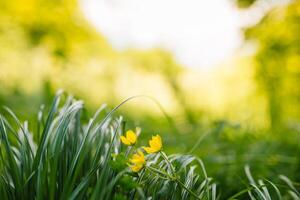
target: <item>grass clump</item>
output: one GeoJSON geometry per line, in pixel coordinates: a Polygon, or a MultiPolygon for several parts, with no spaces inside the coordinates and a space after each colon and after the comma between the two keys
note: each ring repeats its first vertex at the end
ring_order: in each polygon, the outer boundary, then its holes
{"type": "Polygon", "coordinates": [[[164,153],[150,154],[146,156],[147,162],[140,171],[134,172],[128,165],[129,159],[135,151],[133,146],[128,147],[121,143],[120,137],[122,136],[125,127],[121,117],[113,118],[112,115],[115,109],[109,112],[103,105],[87,123],[83,123],[82,116],[84,107],[82,102],[69,97],[61,104],[63,94],[59,92],[55,98],[47,115],[42,109],[39,113],[36,132],[31,132],[28,127],[28,122],[21,123],[10,109],[5,108],[5,112],[0,117],[0,129],[1,141],[0,152],[1,156],[0,163],[0,191],[1,199],[145,199],[151,197],[155,199],[199,199],[203,197],[209,198],[214,190],[202,164],[200,160],[191,156],[172,155],[168,156],[164,153]],[[201,170],[204,175],[199,175],[197,170],[201,170]]]}

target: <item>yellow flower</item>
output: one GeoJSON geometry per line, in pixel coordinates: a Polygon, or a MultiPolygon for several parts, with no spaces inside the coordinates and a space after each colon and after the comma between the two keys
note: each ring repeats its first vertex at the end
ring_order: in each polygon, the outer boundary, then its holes
{"type": "Polygon", "coordinates": [[[126,145],[130,146],[135,144],[137,139],[137,135],[131,130],[128,130],[126,133],[126,137],[122,136],[120,138],[123,144],[124,143],[126,145]]]}
{"type": "Polygon", "coordinates": [[[139,172],[143,167],[143,165],[131,165],[130,167],[133,172],[139,172]]]}
{"type": "Polygon", "coordinates": [[[148,153],[154,153],[159,152],[162,148],[162,141],[160,136],[158,135],[154,136],[152,136],[152,138],[149,142],[149,146],[151,147],[143,147],[144,150],[148,153]]]}
{"type": "Polygon", "coordinates": [[[141,170],[144,166],[146,162],[145,157],[142,151],[138,150],[138,152],[134,154],[133,155],[131,159],[129,160],[132,165],[130,165],[130,167],[133,172],[137,172],[141,170]]]}
{"type": "Polygon", "coordinates": [[[142,151],[138,150],[137,153],[133,154],[130,160],[129,161],[133,164],[137,164],[141,165],[145,164],[146,160],[145,161],[145,157],[142,151]]]}

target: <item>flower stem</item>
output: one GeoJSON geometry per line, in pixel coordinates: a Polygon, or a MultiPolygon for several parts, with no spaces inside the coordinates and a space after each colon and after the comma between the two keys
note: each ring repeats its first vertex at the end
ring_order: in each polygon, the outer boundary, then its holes
{"type": "Polygon", "coordinates": [[[177,176],[172,176],[165,172],[161,171],[160,170],[150,166],[146,166],[146,167],[150,172],[155,173],[161,178],[166,180],[166,179],[177,182],[181,187],[187,191],[188,191],[189,194],[193,196],[197,199],[200,199],[195,193],[184,185],[185,184],[181,182],[177,176]],[[160,176],[163,175],[167,177],[160,176]]]}
{"type": "Polygon", "coordinates": [[[157,175],[161,178],[165,180],[169,180],[169,175],[164,173],[165,172],[160,171],[157,169],[150,166],[147,166],[146,169],[147,169],[151,172],[156,174],[157,175]],[[160,175],[168,176],[166,177],[164,177],[160,175]]]}
{"type": "Polygon", "coordinates": [[[173,175],[176,176],[176,173],[174,168],[172,164],[165,153],[162,151],[160,151],[161,154],[164,159],[168,164],[171,170],[173,175]]]}
{"type": "Polygon", "coordinates": [[[184,185],[184,183],[183,183],[177,178],[176,177],[176,182],[183,188],[186,190],[193,196],[197,199],[200,199],[200,197],[191,190],[184,185]]]}
{"type": "Polygon", "coordinates": [[[125,157],[128,157],[129,154],[131,154],[131,152],[135,150],[135,147],[133,146],[129,146],[129,147],[126,152],[125,157]]]}

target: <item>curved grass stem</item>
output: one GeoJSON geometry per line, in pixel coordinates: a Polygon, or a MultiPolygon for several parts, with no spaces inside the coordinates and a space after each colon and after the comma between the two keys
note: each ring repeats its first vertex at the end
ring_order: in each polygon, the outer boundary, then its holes
{"type": "Polygon", "coordinates": [[[147,169],[151,172],[155,174],[160,178],[164,179],[165,180],[169,180],[169,175],[164,173],[165,172],[162,172],[152,167],[149,166],[145,168],[147,169]],[[165,175],[167,177],[164,177],[165,175]],[[163,174],[164,176],[162,176],[163,174]]]}
{"type": "Polygon", "coordinates": [[[162,151],[160,151],[160,153],[164,159],[168,164],[172,172],[172,175],[176,176],[176,172],[173,165],[172,164],[165,153],[162,151]]]}
{"type": "Polygon", "coordinates": [[[195,198],[200,200],[200,197],[191,190],[185,186],[185,184],[181,182],[177,177],[175,181],[183,188],[188,191],[191,195],[195,197],[195,198]]]}
{"type": "Polygon", "coordinates": [[[176,174],[176,173],[171,163],[168,159],[166,155],[163,153],[162,152],[163,158],[164,156],[166,160],[170,166],[172,170],[172,173],[174,173],[174,176],[173,174],[171,175],[166,172],[160,170],[150,166],[147,166],[146,169],[147,169],[151,172],[156,174],[157,175],[161,178],[166,180],[166,179],[171,181],[175,181],[176,182],[191,195],[197,199],[200,199],[200,197],[187,187],[186,187],[184,183],[182,183],[176,174]],[[160,176],[163,175],[167,177],[160,176]]]}

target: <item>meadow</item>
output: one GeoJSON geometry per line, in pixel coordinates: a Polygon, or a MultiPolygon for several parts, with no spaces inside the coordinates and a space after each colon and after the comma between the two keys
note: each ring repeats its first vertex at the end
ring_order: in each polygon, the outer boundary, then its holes
{"type": "MultiPolygon", "coordinates": [[[[167,154],[168,147],[163,137],[154,133],[148,143],[140,139],[144,129],[140,128],[129,130],[124,117],[114,115],[118,109],[132,99],[131,97],[109,111],[104,104],[87,120],[83,120],[84,103],[59,91],[48,110],[43,108],[37,113],[37,120],[21,122],[11,109],[4,107],[3,112],[0,117],[1,149],[1,170],[0,189],[1,199],[139,199],[249,199],[300,199],[300,194],[297,188],[299,184],[294,182],[284,174],[280,174],[276,177],[252,176],[252,166],[256,174],[264,174],[258,168],[266,168],[269,163],[290,162],[284,155],[275,154],[266,157],[262,154],[260,161],[255,154],[256,161],[252,160],[250,165],[243,165],[244,172],[237,170],[231,174],[225,169],[233,163],[223,163],[215,173],[216,177],[211,176],[210,173],[214,167],[212,163],[208,165],[210,169],[206,171],[206,162],[192,152],[205,140],[202,136],[188,154],[177,152],[173,154],[167,154]],[[224,185],[221,180],[230,178],[235,179],[230,181],[231,185],[224,185]],[[34,133],[30,130],[28,123],[36,126],[34,133]]],[[[225,156],[225,150],[236,148],[241,155],[236,157],[233,162],[244,162],[241,157],[251,157],[251,153],[241,151],[241,142],[237,146],[223,147],[222,155],[225,156]]],[[[269,145],[263,144],[262,147],[272,149],[269,145]]],[[[288,174],[293,174],[289,165],[288,174]]],[[[279,173],[285,173],[285,166],[279,173]]],[[[214,137],[210,145],[217,141],[214,137]]],[[[277,144],[273,140],[272,145],[277,144]]]]}
{"type": "MultiPolygon", "coordinates": [[[[165,27],[159,27],[159,38],[170,39],[162,30],[175,28],[179,37],[182,32],[190,33],[182,25],[191,23],[195,31],[196,41],[191,41],[185,36],[173,42],[172,47],[178,42],[197,49],[203,40],[218,55],[224,53],[219,42],[227,40],[230,32],[225,25],[226,14],[217,11],[222,5],[249,19],[249,23],[240,28],[240,35],[235,38],[241,44],[233,54],[210,66],[188,66],[179,61],[178,52],[160,45],[138,49],[128,37],[126,30],[135,35],[132,26],[125,26],[132,13],[124,15],[124,28],[119,31],[115,42],[107,38],[114,36],[98,30],[84,11],[84,5],[92,0],[27,0],[25,5],[23,0],[0,0],[0,199],[63,199],[117,199],[121,200],[146,199],[201,199],[206,200],[229,199],[300,200],[300,66],[300,11],[300,1],[268,0],[217,0],[216,5],[208,10],[212,19],[202,19],[204,24],[198,24],[195,16],[188,22],[183,14],[182,21],[178,22],[167,15],[181,2],[183,12],[199,14],[198,10],[190,11],[191,2],[175,1],[159,19],[158,15],[133,9],[140,15],[149,13],[148,21],[141,24],[145,30],[166,21],[165,27]],[[125,39],[129,46],[120,48],[114,43],[125,39]],[[218,37],[217,41],[205,39],[205,32],[218,37]],[[204,27],[215,27],[223,31],[211,33],[204,27]],[[204,34],[198,36],[200,28],[204,34]]],[[[129,4],[138,7],[143,0],[138,2],[126,0],[100,1],[112,9],[129,4]]],[[[207,63],[209,50],[195,56],[203,59],[201,63],[207,63]]],[[[104,19],[112,26],[114,17],[122,16],[107,12],[112,18],[104,19]]],[[[147,43],[148,34],[138,36],[139,41],[147,43]]],[[[201,9],[214,0],[198,2],[201,9]]],[[[165,2],[156,6],[162,10],[165,2]]],[[[191,54],[188,61],[194,61],[191,54]]]]}

